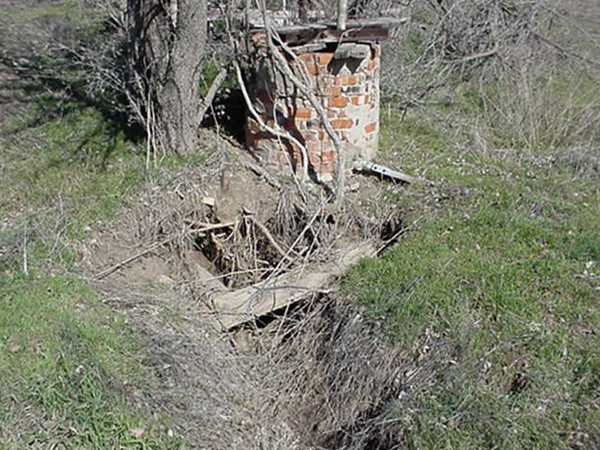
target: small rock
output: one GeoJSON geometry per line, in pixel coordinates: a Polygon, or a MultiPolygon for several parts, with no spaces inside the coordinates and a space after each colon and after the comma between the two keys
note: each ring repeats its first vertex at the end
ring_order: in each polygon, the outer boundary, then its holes
{"type": "Polygon", "coordinates": [[[16,344],[11,344],[9,347],[9,352],[14,354],[19,352],[20,350],[21,352],[22,347],[16,344]]]}
{"type": "Polygon", "coordinates": [[[144,437],[145,432],[143,429],[139,428],[133,428],[129,429],[129,432],[134,439],[142,439],[143,435],[144,437]]]}
{"type": "Polygon", "coordinates": [[[216,203],[215,199],[216,198],[207,196],[203,198],[202,203],[210,207],[214,207],[216,203]]]}
{"type": "Polygon", "coordinates": [[[232,338],[234,347],[242,353],[250,353],[252,350],[253,333],[249,330],[240,330],[234,334],[232,338]]]}

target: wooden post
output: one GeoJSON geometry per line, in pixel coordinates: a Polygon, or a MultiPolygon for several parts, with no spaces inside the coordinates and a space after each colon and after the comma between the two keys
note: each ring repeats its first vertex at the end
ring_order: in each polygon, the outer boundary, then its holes
{"type": "Polygon", "coordinates": [[[347,10],[347,8],[348,0],[339,0],[338,3],[338,19],[337,28],[342,31],[346,30],[347,10]]]}

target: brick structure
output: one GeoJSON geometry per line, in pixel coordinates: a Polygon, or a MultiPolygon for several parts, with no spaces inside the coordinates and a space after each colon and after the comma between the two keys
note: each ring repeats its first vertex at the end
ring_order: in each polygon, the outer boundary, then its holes
{"type": "MultiPolygon", "coordinates": [[[[358,22],[342,36],[328,26],[326,34],[322,31],[305,33],[312,27],[290,27],[292,33],[278,30],[280,35],[287,39],[296,56],[281,52],[295,69],[295,73],[304,73],[313,93],[326,112],[327,119],[338,136],[348,167],[356,160],[372,160],[377,154],[379,123],[379,82],[381,47],[379,41],[386,36],[388,28],[379,24],[370,27],[358,22]]],[[[251,87],[252,101],[262,121],[268,126],[288,133],[302,143],[307,150],[309,158],[309,177],[329,182],[336,172],[338,157],[335,147],[320,119],[317,111],[300,91],[270,64],[264,44],[264,34],[257,30],[252,37],[256,48],[255,71],[251,87]]],[[[284,170],[289,170],[290,164],[297,173],[302,166],[303,160],[301,148],[286,139],[280,138],[263,129],[252,115],[248,114],[246,125],[247,145],[265,160],[284,170]]]]}

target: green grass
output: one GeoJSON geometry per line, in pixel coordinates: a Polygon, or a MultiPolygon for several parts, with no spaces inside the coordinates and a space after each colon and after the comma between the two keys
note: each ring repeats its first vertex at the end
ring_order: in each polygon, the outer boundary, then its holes
{"type": "Polygon", "coordinates": [[[3,165],[0,171],[4,181],[0,187],[0,213],[24,209],[45,211],[44,221],[66,220],[65,231],[71,238],[96,221],[109,219],[116,210],[126,202],[131,192],[141,185],[145,178],[144,160],[136,154],[136,147],[127,138],[125,133],[92,108],[43,94],[36,103],[35,108],[26,117],[18,119],[4,130],[2,140],[4,145],[3,165]]]}
{"type": "Polygon", "coordinates": [[[136,337],[125,324],[123,317],[102,306],[96,294],[74,275],[70,275],[77,257],[70,243],[84,238],[88,231],[110,221],[119,208],[127,204],[146,179],[145,160],[121,129],[95,109],[50,95],[42,95],[26,115],[17,117],[3,127],[0,137],[3,150],[1,154],[0,215],[13,214],[12,227],[0,233],[0,245],[22,244],[23,237],[27,236],[28,274],[24,274],[22,253],[0,259],[0,449],[27,448],[79,448],[94,449],[117,448],[145,449],[182,448],[182,439],[167,437],[167,419],[152,417],[132,400],[132,391],[143,398],[146,388],[144,367],[139,364],[140,349],[136,337]],[[137,439],[131,429],[144,429],[144,435],[137,439]]]}
{"type": "Polygon", "coordinates": [[[0,20],[5,19],[9,19],[18,22],[26,22],[45,18],[52,19],[79,19],[83,17],[85,12],[90,10],[81,6],[78,1],[70,0],[50,4],[46,3],[42,3],[35,5],[13,5],[0,8],[0,20]]]}
{"type": "Polygon", "coordinates": [[[366,305],[371,313],[386,322],[397,345],[413,350],[417,359],[425,336],[437,336],[438,347],[425,360],[435,364],[434,378],[396,408],[405,428],[404,439],[410,449],[502,449],[591,448],[600,444],[600,374],[600,180],[596,174],[581,175],[561,159],[562,150],[544,148],[514,147],[510,153],[492,148],[482,149],[473,135],[473,114],[479,114],[471,95],[453,107],[441,106],[437,121],[419,111],[409,111],[404,120],[384,114],[383,147],[388,149],[383,158],[409,172],[423,172],[435,185],[412,186],[389,200],[403,207],[407,224],[417,224],[384,258],[366,260],[351,270],[343,282],[344,293],[366,305]]]}
{"type": "Polygon", "coordinates": [[[168,438],[162,419],[152,418],[146,412],[134,411],[128,392],[144,393],[144,370],[137,355],[140,351],[134,335],[127,331],[123,318],[103,307],[95,293],[76,277],[68,274],[76,258],[70,243],[84,238],[86,231],[110,220],[145,180],[144,158],[136,155],[136,148],[114,124],[92,108],[43,94],[25,117],[19,117],[3,127],[1,137],[3,146],[0,191],[0,214],[14,215],[12,226],[0,234],[0,245],[20,244],[27,235],[28,275],[23,273],[22,254],[0,260],[0,449],[27,448],[161,448],[179,448],[184,444],[177,438],[168,438]],[[130,430],[137,427],[146,431],[138,440],[130,430]]]}

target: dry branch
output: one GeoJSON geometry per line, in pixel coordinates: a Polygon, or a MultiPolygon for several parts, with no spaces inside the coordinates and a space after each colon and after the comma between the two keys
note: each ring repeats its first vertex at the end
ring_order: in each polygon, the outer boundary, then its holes
{"type": "Polygon", "coordinates": [[[227,77],[227,68],[222,68],[216,77],[213,81],[205,97],[202,102],[198,116],[197,123],[201,123],[206,113],[210,107],[215,97],[221,86],[227,77]]]}
{"type": "Polygon", "coordinates": [[[234,65],[236,72],[238,83],[247,106],[248,110],[254,119],[257,121],[261,128],[267,131],[277,137],[288,140],[299,147],[303,155],[303,177],[305,180],[308,176],[308,151],[304,145],[290,134],[278,130],[267,125],[262,119],[255,109],[246,87],[239,64],[235,60],[234,65]]]}
{"type": "MultiPolygon", "coordinates": [[[[116,271],[134,261],[165,245],[166,245],[180,237],[181,236],[173,236],[158,242],[154,243],[145,249],[134,255],[102,271],[95,275],[96,280],[100,280],[115,272],[116,271]]],[[[198,234],[217,229],[235,226],[236,222],[228,222],[230,223],[210,224],[202,224],[203,228],[198,229],[189,228],[185,234],[198,234]]]]}
{"type": "Polygon", "coordinates": [[[255,217],[251,215],[246,216],[251,220],[268,240],[273,248],[274,248],[281,257],[293,263],[293,259],[285,252],[281,246],[273,236],[265,225],[261,222],[255,217]]]}

